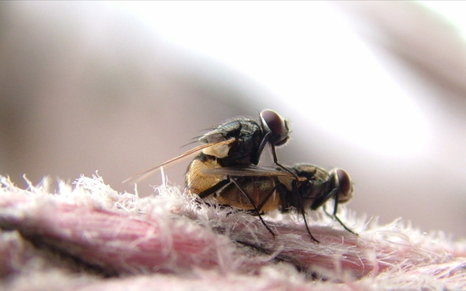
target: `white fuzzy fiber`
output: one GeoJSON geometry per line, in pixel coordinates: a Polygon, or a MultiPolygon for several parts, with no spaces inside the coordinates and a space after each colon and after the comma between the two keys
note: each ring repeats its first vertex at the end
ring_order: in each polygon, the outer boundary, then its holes
{"type": "Polygon", "coordinates": [[[322,214],[309,216],[310,229],[320,243],[311,242],[301,221],[296,214],[276,214],[263,217],[278,236],[273,238],[257,218],[244,212],[200,203],[176,186],[160,186],[148,197],[141,198],[136,194],[116,192],[99,177],[81,177],[72,185],[60,183],[58,193],[50,193],[43,184],[20,190],[6,178],[0,176],[0,289],[5,290],[194,290],[461,290],[466,290],[466,242],[451,240],[441,233],[422,233],[399,220],[387,225],[379,225],[373,218],[371,222],[341,209],[340,218],[351,228],[358,232],[359,237],[347,232],[336,222],[322,214]]]}

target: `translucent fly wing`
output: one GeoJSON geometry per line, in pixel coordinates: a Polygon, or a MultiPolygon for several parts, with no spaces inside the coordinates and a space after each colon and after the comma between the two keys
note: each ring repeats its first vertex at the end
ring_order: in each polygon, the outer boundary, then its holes
{"type": "Polygon", "coordinates": [[[125,183],[129,181],[134,180],[135,182],[140,181],[146,178],[157,171],[160,168],[164,166],[182,159],[194,154],[195,154],[205,149],[210,147],[217,146],[227,145],[235,141],[234,137],[233,139],[224,140],[224,141],[205,144],[200,145],[194,148],[187,151],[182,154],[164,162],[156,166],[141,172],[129,178],[125,179],[122,183],[125,183]]]}
{"type": "Polygon", "coordinates": [[[290,173],[286,172],[276,168],[277,167],[267,167],[261,166],[250,165],[246,166],[224,167],[209,169],[201,170],[205,173],[215,175],[222,175],[236,177],[242,177],[240,176],[249,177],[272,176],[276,176],[295,177],[290,173]]]}

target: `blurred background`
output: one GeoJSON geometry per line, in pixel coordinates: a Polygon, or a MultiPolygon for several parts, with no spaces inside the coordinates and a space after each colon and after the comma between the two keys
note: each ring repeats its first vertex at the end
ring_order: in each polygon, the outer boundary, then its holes
{"type": "MultiPolygon", "coordinates": [[[[23,174],[36,185],[45,176],[72,182],[82,174],[89,176],[98,172],[109,185],[120,191],[133,191],[133,185],[120,183],[124,179],[181,153],[193,146],[182,147],[211,127],[237,116],[257,116],[259,111],[266,108],[274,109],[291,121],[292,141],[277,151],[282,164],[308,162],[328,168],[342,167],[350,173],[355,183],[355,195],[348,208],[358,213],[381,218],[379,222],[388,223],[400,216],[425,231],[444,230],[455,237],[465,237],[466,207],[466,60],[464,2],[348,2],[156,2],[0,2],[0,174],[9,176],[19,186],[26,187],[23,174]]],[[[181,185],[188,161],[164,169],[171,182],[181,185]]],[[[160,173],[138,184],[140,196],[152,193],[151,185],[160,185],[160,173]]]]}

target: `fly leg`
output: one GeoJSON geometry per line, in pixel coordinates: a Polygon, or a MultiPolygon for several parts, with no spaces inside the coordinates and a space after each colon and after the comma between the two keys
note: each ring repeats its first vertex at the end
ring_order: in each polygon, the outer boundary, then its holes
{"type": "Polygon", "coordinates": [[[253,200],[247,192],[243,190],[241,186],[233,179],[231,179],[231,181],[240,191],[248,200],[253,207],[254,212],[257,214],[261,222],[271,234],[274,238],[276,236],[275,234],[266,223],[263,219],[261,214],[259,210],[256,206],[253,200]]]}
{"type": "MultiPolygon", "coordinates": [[[[270,138],[271,138],[273,133],[269,132],[264,135],[264,136],[258,148],[258,150],[255,157],[253,158],[252,163],[256,165],[258,164],[259,160],[259,159],[266,144],[269,143],[270,138]]],[[[271,143],[270,142],[271,154],[272,152],[273,163],[286,172],[292,175],[297,180],[299,179],[298,178],[296,174],[289,170],[289,169],[278,162],[278,158],[276,152],[275,146],[271,143]]]]}
{"type": "Polygon", "coordinates": [[[280,193],[283,191],[281,186],[283,186],[280,184],[276,184],[267,195],[261,202],[257,207],[257,210],[260,212],[265,205],[272,196],[276,190],[279,194],[280,193]]]}
{"type": "Polygon", "coordinates": [[[225,186],[230,183],[230,178],[227,178],[219,182],[210,188],[207,189],[199,193],[198,196],[203,199],[204,198],[213,194],[225,186]]]}
{"type": "MultiPolygon", "coordinates": [[[[223,180],[219,182],[210,188],[199,193],[198,196],[203,199],[204,198],[210,196],[230,183],[233,183],[248,200],[251,204],[253,207],[253,211],[258,215],[261,222],[272,235],[275,238],[275,234],[265,222],[262,217],[260,210],[263,207],[262,202],[260,208],[256,207],[254,202],[248,193],[242,189],[242,187],[233,179],[227,178],[223,180]]],[[[271,194],[270,193],[266,199],[270,198],[271,194]]]]}
{"type": "MultiPolygon", "coordinates": [[[[295,200],[293,203],[297,209],[297,210],[301,215],[304,221],[304,222],[307,232],[311,239],[317,243],[321,243],[312,235],[308,225],[305,213],[305,211],[304,206],[303,208],[304,202],[302,196],[297,185],[297,180],[292,181],[292,190],[293,200],[295,200]]],[[[282,198],[282,201],[286,201],[285,198],[282,198]]]]}
{"type": "MultiPolygon", "coordinates": [[[[336,194],[334,200],[334,209],[332,214],[328,213],[326,209],[326,205],[324,203],[323,207],[324,213],[328,216],[337,220],[342,227],[349,232],[355,235],[359,235],[358,234],[346,226],[340,219],[337,215],[338,205],[338,194],[336,194]]],[[[334,189],[332,192],[336,191],[338,189],[334,189]]]]}

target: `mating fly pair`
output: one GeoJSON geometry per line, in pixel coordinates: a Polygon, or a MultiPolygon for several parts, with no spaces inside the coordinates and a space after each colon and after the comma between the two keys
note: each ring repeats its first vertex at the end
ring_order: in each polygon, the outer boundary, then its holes
{"type": "Polygon", "coordinates": [[[352,183],[348,173],[341,169],[334,169],[328,172],[321,168],[310,164],[299,164],[289,167],[281,165],[278,161],[275,148],[285,144],[289,138],[289,129],[287,121],[277,113],[271,110],[262,110],[259,121],[247,118],[237,118],[220,125],[202,136],[199,140],[202,144],[184,153],[153,168],[140,173],[129,179],[144,176],[167,164],[192,154],[198,153],[188,167],[186,174],[186,186],[190,192],[196,194],[203,199],[214,197],[219,204],[226,205],[249,211],[253,214],[258,216],[263,224],[271,234],[275,235],[262,218],[261,214],[277,209],[284,213],[294,208],[301,214],[304,220],[307,232],[314,241],[319,242],[312,236],[307,223],[305,213],[308,208],[315,210],[326,203],[330,199],[334,199],[334,209],[332,215],[345,229],[352,233],[337,216],[337,205],[346,202],[352,197],[352,183]],[[270,147],[275,167],[267,167],[257,166],[263,150],[268,143],[270,147]]]}

